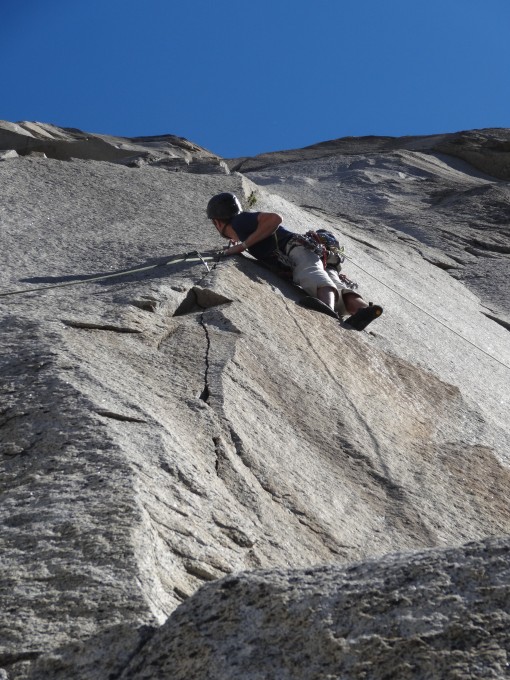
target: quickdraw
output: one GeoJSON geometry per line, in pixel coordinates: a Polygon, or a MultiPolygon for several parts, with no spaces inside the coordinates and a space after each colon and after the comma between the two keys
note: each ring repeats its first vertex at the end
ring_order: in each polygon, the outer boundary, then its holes
{"type": "Polygon", "coordinates": [[[357,289],[359,287],[357,283],[349,279],[346,275],[339,272],[338,271],[338,276],[340,280],[344,285],[347,288],[349,288],[353,290],[357,289]]]}

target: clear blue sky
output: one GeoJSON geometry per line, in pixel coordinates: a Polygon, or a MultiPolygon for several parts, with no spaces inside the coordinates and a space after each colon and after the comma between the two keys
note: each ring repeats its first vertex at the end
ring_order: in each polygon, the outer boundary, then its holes
{"type": "Polygon", "coordinates": [[[231,157],[299,147],[343,136],[428,134],[486,127],[510,127],[510,0],[211,0],[1,0],[0,51],[2,70],[0,89],[0,118],[12,121],[35,120],[88,131],[125,136],[172,134],[185,137],[223,156],[231,157]]]}

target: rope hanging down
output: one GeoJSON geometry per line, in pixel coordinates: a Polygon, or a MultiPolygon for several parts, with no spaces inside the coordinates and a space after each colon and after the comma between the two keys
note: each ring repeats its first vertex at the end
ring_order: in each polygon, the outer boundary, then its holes
{"type": "Polygon", "coordinates": [[[413,302],[366,270],[347,256],[345,256],[350,262],[379,283],[400,297],[423,313],[434,320],[448,330],[485,355],[505,368],[510,370],[510,366],[506,364],[471,341],[462,335],[433,315],[421,307],[417,304],[413,302]]]}
{"type": "Polygon", "coordinates": [[[65,282],[57,284],[0,292],[0,297],[4,297],[39,292],[57,288],[96,282],[142,272],[161,267],[165,267],[183,262],[202,262],[209,273],[210,269],[207,262],[217,260],[217,256],[204,256],[198,251],[191,251],[191,252],[172,260],[147,266],[136,268],[99,276],[94,276],[89,278],[65,282]]]}

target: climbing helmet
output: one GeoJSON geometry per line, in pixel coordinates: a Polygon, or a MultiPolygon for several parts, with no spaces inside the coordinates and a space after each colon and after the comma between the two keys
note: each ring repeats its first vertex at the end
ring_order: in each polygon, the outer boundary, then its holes
{"type": "Polygon", "coordinates": [[[238,199],[234,193],[225,192],[213,196],[209,201],[207,205],[207,217],[210,219],[229,220],[237,215],[242,211],[242,207],[238,199]]]}

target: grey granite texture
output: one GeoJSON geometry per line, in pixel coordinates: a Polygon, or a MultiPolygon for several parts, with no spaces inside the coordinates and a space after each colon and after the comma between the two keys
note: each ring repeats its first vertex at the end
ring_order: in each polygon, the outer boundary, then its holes
{"type": "Polygon", "coordinates": [[[256,680],[274,678],[281,680],[386,679],[393,678],[414,680],[476,678],[504,678],[510,675],[509,642],[510,607],[509,560],[509,539],[471,543],[457,549],[385,556],[380,560],[354,564],[348,567],[328,566],[296,571],[275,570],[240,574],[203,587],[196,595],[178,609],[133,658],[121,676],[122,680],[151,680],[155,678],[207,680],[256,680]]]}
{"type": "Polygon", "coordinates": [[[510,134],[509,130],[489,129],[441,136],[401,138],[351,138],[336,140],[299,150],[262,155],[252,159],[229,161],[231,167],[239,169],[254,181],[302,206],[313,214],[327,216],[343,233],[353,227],[356,235],[373,233],[383,240],[398,239],[405,241],[423,257],[465,283],[487,305],[487,314],[510,329],[510,307],[507,283],[510,253],[510,134]]]}
{"type": "MultiPolygon", "coordinates": [[[[304,595],[336,603],[335,584],[348,582],[348,565],[364,561],[356,598],[385,608],[387,618],[368,619],[364,647],[360,608],[357,652],[367,677],[383,677],[384,657],[370,626],[391,618],[425,620],[428,616],[417,598],[407,610],[380,585],[385,569],[394,583],[409,573],[423,597],[440,598],[445,566],[455,560],[466,577],[447,588],[440,626],[432,628],[443,664],[454,663],[460,646],[474,650],[455,678],[479,668],[472,633],[475,620],[458,614],[476,561],[482,582],[506,584],[502,564],[506,543],[486,538],[510,535],[509,392],[510,350],[504,303],[458,274],[485,257],[462,249],[450,227],[455,216],[495,228],[493,195],[506,205],[508,185],[449,157],[405,149],[388,156],[369,153],[346,158],[300,159],[248,174],[180,172],[148,163],[129,165],[90,158],[66,160],[25,154],[0,162],[2,258],[0,273],[0,474],[1,559],[0,669],[10,680],[131,677],[170,678],[181,658],[160,659],[168,631],[190,629],[180,623],[224,592],[222,582],[196,594],[203,584],[244,573],[228,601],[248,608],[252,584],[265,583],[281,622],[279,637],[260,631],[267,659],[275,659],[282,640],[290,635],[280,603],[304,595]],[[297,304],[301,291],[246,257],[214,260],[223,242],[204,214],[208,197],[222,190],[234,190],[244,202],[256,198],[255,208],[279,213],[288,227],[301,232],[311,227],[332,229],[346,246],[345,272],[357,280],[366,298],[383,304],[385,315],[361,334],[297,304]],[[455,201],[431,208],[424,200],[425,183],[454,191],[455,201]],[[208,271],[194,251],[211,257],[208,271]],[[383,557],[398,550],[407,553],[397,558],[383,557]]],[[[303,654],[324,650],[324,665],[332,660],[328,629],[319,617],[300,623],[303,654]]],[[[502,617],[501,592],[486,586],[482,627],[494,631],[502,617]]],[[[494,632],[488,664],[495,678],[507,648],[505,634],[494,632]]],[[[38,126],[39,132],[71,144],[83,134],[38,126]]],[[[242,629],[224,642],[250,654],[242,629]]],[[[222,633],[216,620],[204,621],[211,640],[222,633]]],[[[508,255],[494,250],[494,276],[508,255]]],[[[252,677],[277,677],[261,665],[252,677]]],[[[220,648],[211,670],[225,664],[220,648]]],[[[181,640],[191,651],[197,639],[181,640]]]]}

